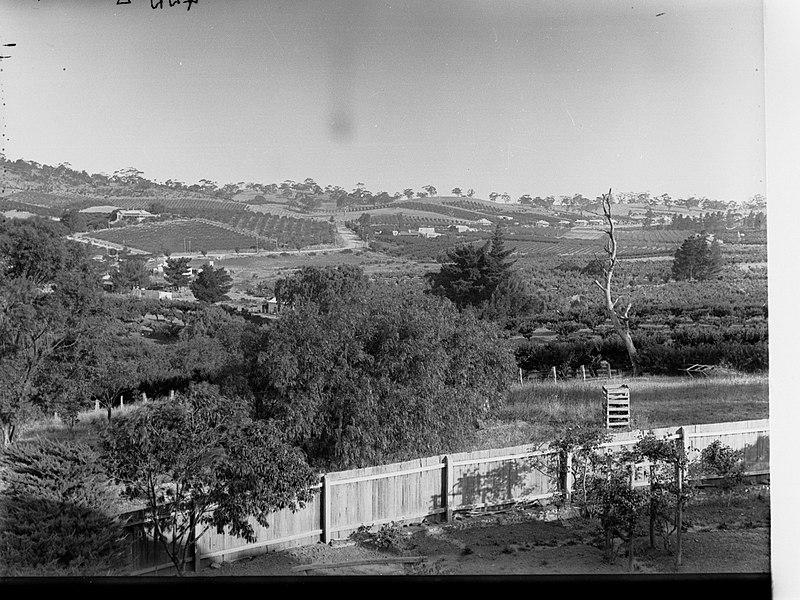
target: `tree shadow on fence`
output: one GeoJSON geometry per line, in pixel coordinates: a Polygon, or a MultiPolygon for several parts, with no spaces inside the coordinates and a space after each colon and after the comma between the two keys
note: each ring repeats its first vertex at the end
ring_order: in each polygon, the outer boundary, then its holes
{"type": "Polygon", "coordinates": [[[460,468],[460,474],[456,477],[453,487],[449,492],[453,502],[453,509],[482,508],[545,499],[558,491],[558,482],[553,463],[556,459],[554,454],[545,456],[504,461],[500,464],[485,463],[472,466],[466,465],[460,468]]]}

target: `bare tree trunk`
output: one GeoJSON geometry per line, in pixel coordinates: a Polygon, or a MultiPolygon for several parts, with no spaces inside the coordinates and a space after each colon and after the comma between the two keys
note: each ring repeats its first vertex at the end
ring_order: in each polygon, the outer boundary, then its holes
{"type": "Polygon", "coordinates": [[[595,279],[595,283],[603,291],[605,299],[606,309],[615,331],[621,338],[626,348],[632,368],[633,376],[639,375],[638,355],[630,333],[629,314],[632,304],[628,304],[623,313],[618,312],[616,305],[620,298],[614,299],[612,293],[612,284],[613,272],[617,262],[617,243],[611,207],[611,188],[608,193],[602,196],[602,203],[604,215],[608,225],[606,233],[608,237],[605,249],[607,256],[603,270],[603,284],[595,279]]]}
{"type": "Polygon", "coordinates": [[[3,445],[6,446],[10,445],[13,440],[13,438],[15,431],[15,425],[8,423],[3,423],[2,427],[3,431],[3,445]]]}

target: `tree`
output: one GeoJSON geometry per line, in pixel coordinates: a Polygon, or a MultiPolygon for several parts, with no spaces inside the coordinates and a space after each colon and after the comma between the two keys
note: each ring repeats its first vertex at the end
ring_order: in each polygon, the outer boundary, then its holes
{"type": "Polygon", "coordinates": [[[85,351],[80,358],[81,376],[78,382],[73,384],[84,390],[86,400],[93,399],[106,409],[108,421],[111,421],[113,404],[126,391],[134,391],[142,384],[161,378],[167,378],[167,364],[162,347],[142,338],[137,329],[117,325],[106,328],[96,336],[87,338],[92,344],[84,343],[85,351]]]}
{"type": "Polygon", "coordinates": [[[167,282],[177,290],[187,285],[190,282],[189,267],[191,260],[188,256],[182,258],[168,259],[163,269],[164,276],[167,282]]]}
{"type": "Polygon", "coordinates": [[[454,187],[451,191],[452,194],[460,197],[461,196],[463,195],[462,189],[458,187],[454,187]]]}
{"type": "Polygon", "coordinates": [[[37,440],[25,444],[8,447],[0,455],[0,465],[4,471],[1,509],[3,526],[0,530],[0,562],[5,566],[4,575],[40,576],[80,576],[122,574],[127,548],[122,527],[114,513],[116,494],[111,487],[98,456],[91,448],[83,444],[37,440]]]}
{"type": "MultiPolygon", "coordinates": [[[[93,262],[85,258],[72,262],[68,249],[62,248],[66,268],[58,272],[44,289],[27,277],[5,277],[0,270],[0,382],[0,421],[5,446],[12,442],[17,425],[34,416],[38,410],[35,403],[37,380],[46,374],[48,361],[56,353],[75,344],[93,330],[95,317],[103,312],[104,306],[100,292],[99,275],[93,262]]],[[[32,263],[30,273],[40,276],[47,271],[32,263]]],[[[0,254],[0,261],[6,258],[0,254]]]]}
{"type": "Polygon", "coordinates": [[[69,247],[59,237],[65,231],[61,225],[40,219],[24,220],[12,219],[0,224],[0,269],[8,276],[14,278],[26,278],[38,286],[51,282],[67,265],[69,247]]]}
{"type": "Polygon", "coordinates": [[[606,311],[611,321],[615,331],[624,343],[632,368],[634,377],[638,374],[639,367],[638,354],[631,335],[629,314],[632,304],[628,304],[621,314],[616,307],[621,297],[613,298],[612,289],[613,272],[617,264],[617,244],[614,221],[612,217],[612,199],[611,188],[608,193],[602,196],[602,207],[607,226],[606,234],[608,238],[605,246],[606,257],[602,265],[603,284],[595,278],[594,283],[603,291],[606,311]]]}
{"type": "Polygon", "coordinates": [[[498,223],[491,239],[483,247],[467,244],[458,246],[446,252],[446,260],[438,273],[428,274],[432,294],[449,298],[460,309],[467,306],[482,307],[491,299],[497,288],[509,278],[513,262],[508,260],[508,256],[514,251],[505,249],[502,234],[502,226],[498,223]]]}
{"type": "Polygon", "coordinates": [[[87,220],[83,214],[76,210],[66,210],[60,218],[60,223],[66,227],[69,231],[71,233],[82,231],[86,231],[88,228],[87,220]]]}
{"type": "Polygon", "coordinates": [[[208,305],[201,307],[184,318],[185,325],[179,333],[177,342],[172,348],[170,355],[171,369],[177,379],[182,380],[187,384],[191,381],[205,381],[219,386],[224,395],[241,396],[248,396],[247,370],[245,366],[251,346],[250,338],[254,335],[255,325],[217,306],[208,305]]]}
{"type": "Polygon", "coordinates": [[[437,189],[432,185],[425,185],[427,186],[422,186],[422,189],[426,191],[430,197],[433,197],[437,195],[437,189]]]}
{"type": "Polygon", "coordinates": [[[475,193],[474,189],[471,188],[467,190],[466,195],[467,197],[471,198],[473,197],[475,193]]]}
{"type": "Polygon", "coordinates": [[[150,281],[150,274],[143,259],[129,257],[124,260],[119,261],[117,270],[112,275],[112,280],[115,291],[129,291],[133,289],[146,287],[150,281]]]}
{"type": "Polygon", "coordinates": [[[451,304],[406,287],[372,282],[365,290],[343,296],[324,313],[311,302],[283,314],[270,331],[265,332],[252,356],[256,359],[254,390],[258,414],[279,424],[289,436],[320,468],[345,468],[367,466],[451,449],[474,432],[476,421],[500,404],[516,370],[513,356],[494,325],[457,312],[451,304]]]}
{"type": "Polygon", "coordinates": [[[357,222],[358,224],[358,233],[360,238],[365,241],[369,241],[372,236],[372,232],[371,215],[368,213],[363,213],[359,218],[357,222]]]}
{"type": "Polygon", "coordinates": [[[490,276],[491,271],[484,248],[473,244],[462,244],[446,251],[446,260],[438,272],[429,273],[427,277],[431,285],[431,294],[445,297],[452,301],[460,310],[468,306],[479,307],[486,303],[491,297],[494,290],[490,276]]]}
{"type": "Polygon", "coordinates": [[[412,188],[407,188],[403,190],[403,195],[407,197],[409,200],[413,198],[414,194],[414,192],[412,188]]]}
{"type": "Polygon", "coordinates": [[[111,472],[116,480],[125,486],[125,496],[146,502],[156,540],[160,542],[181,576],[187,559],[196,539],[213,526],[219,534],[227,527],[230,533],[254,543],[255,533],[247,518],[253,517],[263,526],[268,526],[267,516],[276,510],[301,507],[313,496],[310,488],[316,478],[301,453],[286,442],[282,431],[271,423],[252,420],[243,401],[223,397],[214,386],[198,383],[172,401],[166,400],[150,403],[116,421],[107,430],[103,443],[111,472]]]}
{"type": "Polygon", "coordinates": [[[228,299],[227,293],[232,287],[232,278],[223,267],[215,268],[207,262],[202,268],[195,280],[191,283],[190,288],[196,299],[201,302],[214,303],[223,300],[228,299]]]}
{"type": "Polygon", "coordinates": [[[720,244],[714,237],[703,232],[697,235],[689,236],[675,252],[672,269],[672,277],[676,280],[705,280],[713,278],[719,274],[722,268],[722,260],[720,244]]]}
{"type": "Polygon", "coordinates": [[[541,312],[544,308],[544,301],[537,296],[531,288],[529,280],[516,271],[512,271],[508,277],[499,283],[481,314],[481,317],[496,322],[505,329],[516,330],[524,323],[525,318],[535,312],[541,312]]]}
{"type": "Polygon", "coordinates": [[[342,265],[321,267],[311,266],[305,266],[293,275],[278,280],[275,285],[275,295],[279,305],[298,306],[303,303],[313,302],[321,312],[329,312],[344,298],[359,294],[365,290],[368,282],[361,266],[343,264],[342,265]]]}

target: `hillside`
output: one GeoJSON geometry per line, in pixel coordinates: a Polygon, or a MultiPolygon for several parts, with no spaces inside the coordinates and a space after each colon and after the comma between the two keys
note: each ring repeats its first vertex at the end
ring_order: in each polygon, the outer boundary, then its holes
{"type": "MultiPolygon", "coordinates": [[[[11,161],[1,158],[4,176],[0,212],[6,218],[23,218],[35,215],[58,219],[71,212],[91,212],[92,219],[70,219],[71,230],[90,238],[155,253],[168,249],[172,251],[229,250],[256,248],[276,251],[329,246],[343,242],[337,231],[346,223],[362,234],[382,243],[375,248],[395,255],[436,257],[416,246],[430,244],[431,240],[413,241],[414,251],[406,255],[409,242],[384,237],[395,232],[408,235],[422,228],[436,228],[436,234],[446,236],[446,246],[466,240],[456,226],[477,232],[468,239],[485,239],[496,224],[503,223],[505,237],[517,244],[519,255],[591,256],[602,250],[603,231],[600,207],[588,201],[580,206],[547,203],[536,197],[537,204],[502,203],[474,197],[454,196],[410,197],[401,194],[371,193],[361,188],[348,192],[337,186],[321,187],[312,180],[274,184],[243,183],[220,185],[205,179],[191,186],[172,179],[160,184],[146,179],[134,168],[122,169],[110,175],[78,172],[65,163],[56,167],[23,160],[11,161]],[[115,209],[149,211],[147,227],[138,220],[116,219],[115,209]],[[365,216],[369,215],[369,233],[358,230],[365,216]],[[104,216],[101,210],[86,211],[94,207],[108,207],[104,216]]],[[[703,228],[718,232],[723,241],[764,243],[766,213],[754,218],[743,209],[734,213],[710,212],[684,206],[666,206],[639,202],[613,205],[621,240],[620,256],[670,256],[688,235],[703,228]]]]}

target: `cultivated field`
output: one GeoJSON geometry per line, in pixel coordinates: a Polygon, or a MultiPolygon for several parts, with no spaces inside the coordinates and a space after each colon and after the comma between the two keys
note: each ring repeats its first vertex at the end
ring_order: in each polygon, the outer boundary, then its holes
{"type": "Polygon", "coordinates": [[[211,252],[250,248],[255,246],[256,241],[254,237],[233,232],[222,227],[189,219],[139,224],[124,227],[93,232],[87,237],[94,238],[142,250],[152,254],[194,252],[206,251],[211,252]]]}

